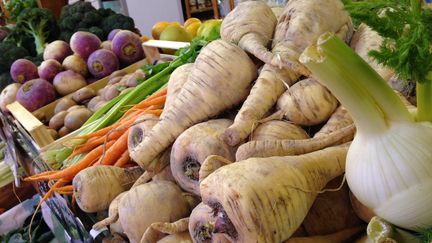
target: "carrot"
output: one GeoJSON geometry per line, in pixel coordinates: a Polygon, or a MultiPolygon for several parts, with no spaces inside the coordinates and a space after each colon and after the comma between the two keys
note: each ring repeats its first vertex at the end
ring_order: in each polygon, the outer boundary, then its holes
{"type": "MultiPolygon", "coordinates": [[[[143,108],[151,105],[152,104],[164,104],[166,99],[167,89],[168,88],[165,88],[160,91],[150,96],[137,104],[136,104],[131,108],[143,108]]],[[[126,116],[132,112],[129,110],[124,114],[122,118],[126,116]]]]}
{"type": "Polygon", "coordinates": [[[135,161],[142,167],[150,171],[154,169],[155,164],[151,162],[162,152],[167,149],[182,132],[193,125],[208,119],[243,101],[248,95],[251,82],[256,78],[257,74],[256,66],[242,49],[235,45],[222,40],[216,40],[205,46],[200,52],[196,60],[187,80],[171,107],[163,111],[167,113],[152,130],[152,132],[129,150],[131,158],[135,161]],[[233,70],[233,67],[237,72],[231,72],[226,70],[233,70]]]}
{"type": "Polygon", "coordinates": [[[129,130],[128,130],[122,134],[119,138],[119,139],[115,141],[109,149],[105,150],[101,157],[99,161],[101,165],[113,165],[121,156],[128,148],[128,140],[129,130]]]}
{"type": "Polygon", "coordinates": [[[125,150],[118,160],[114,163],[114,166],[121,167],[125,166],[130,160],[129,151],[127,150],[125,150]]]}
{"type": "Polygon", "coordinates": [[[298,156],[294,156],[259,158],[253,158],[226,165],[213,172],[200,183],[200,190],[203,203],[211,207],[216,216],[213,233],[222,233],[232,242],[281,242],[288,239],[300,226],[317,196],[330,180],[344,173],[346,157],[348,146],[344,145],[325,149],[311,153],[298,156]]]}
{"type": "Polygon", "coordinates": [[[54,180],[64,178],[68,178],[72,179],[78,172],[89,166],[96,161],[100,157],[103,152],[105,148],[109,148],[113,145],[115,141],[111,141],[106,144],[106,146],[102,145],[100,145],[95,149],[90,152],[86,155],[77,163],[69,167],[57,172],[53,174],[41,176],[30,179],[28,180],[30,181],[41,180],[54,180]]]}

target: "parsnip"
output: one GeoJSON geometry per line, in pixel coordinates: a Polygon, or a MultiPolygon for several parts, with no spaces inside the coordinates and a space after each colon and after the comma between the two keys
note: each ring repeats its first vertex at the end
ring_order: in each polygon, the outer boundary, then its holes
{"type": "Polygon", "coordinates": [[[267,48],[267,46],[271,39],[277,22],[277,20],[270,7],[265,2],[259,1],[246,1],[238,4],[224,19],[222,23],[220,33],[223,40],[237,44],[244,50],[252,54],[256,57],[264,62],[268,62],[271,61],[272,55],[267,48]]]}
{"type": "MultiPolygon", "coordinates": [[[[163,238],[164,238],[165,234],[171,234],[169,235],[178,234],[184,232],[186,232],[188,229],[189,218],[184,218],[171,223],[164,223],[160,222],[152,223],[147,229],[143,235],[141,239],[140,243],[150,243],[157,242],[163,238]]],[[[189,241],[191,242],[192,241],[189,236],[189,241]]]]}
{"type": "Polygon", "coordinates": [[[316,133],[314,135],[315,138],[328,136],[329,134],[342,128],[350,125],[353,124],[353,121],[347,110],[342,106],[339,106],[336,110],[331,116],[325,125],[316,133]]]}
{"type": "Polygon", "coordinates": [[[197,124],[189,128],[178,137],[173,145],[172,149],[170,162],[171,164],[171,171],[173,176],[182,189],[200,196],[199,191],[198,175],[202,162],[210,155],[220,155],[232,160],[234,160],[236,148],[230,146],[223,142],[220,137],[227,127],[232,124],[232,121],[227,119],[217,119],[197,124]]]}
{"type": "Polygon", "coordinates": [[[108,217],[100,221],[93,225],[93,229],[97,230],[101,230],[102,228],[107,226],[110,225],[110,230],[111,234],[116,233],[124,234],[123,233],[123,229],[118,221],[118,206],[122,197],[128,192],[125,191],[116,196],[112,201],[109,206],[108,213],[108,217]]]}
{"type": "Polygon", "coordinates": [[[393,75],[395,71],[391,69],[376,62],[376,60],[372,57],[368,55],[371,50],[379,50],[380,47],[384,39],[377,32],[373,30],[368,26],[365,23],[360,24],[352,37],[350,44],[350,47],[355,50],[355,52],[367,62],[381,77],[388,82],[393,75]]]}
{"type": "Polygon", "coordinates": [[[185,217],[188,216],[197,203],[190,195],[184,194],[176,184],[168,181],[158,181],[156,182],[151,182],[134,187],[121,199],[118,210],[120,223],[124,229],[126,234],[131,242],[139,242],[147,228],[153,223],[158,222],[172,222],[185,217]]]}
{"type": "Polygon", "coordinates": [[[254,126],[258,125],[258,123],[273,106],[282,93],[286,90],[286,85],[290,86],[299,78],[298,74],[289,69],[281,69],[265,64],[263,67],[249,95],[236,116],[233,124],[224,133],[223,138],[226,143],[232,146],[238,145],[242,141],[253,131],[254,126]]]}
{"type": "Polygon", "coordinates": [[[276,116],[276,114],[282,115],[287,119],[298,125],[305,126],[317,125],[328,120],[337,107],[338,103],[337,99],[322,85],[312,78],[308,78],[297,82],[280,97],[277,102],[277,109],[280,110],[271,116],[276,116]]]}
{"type": "Polygon", "coordinates": [[[258,141],[259,140],[268,140],[289,139],[293,140],[300,139],[306,139],[310,138],[306,131],[299,126],[287,121],[272,120],[261,124],[257,126],[253,133],[251,134],[250,139],[258,141]]]}
{"type": "Polygon", "coordinates": [[[315,236],[305,237],[299,237],[291,238],[288,240],[283,243],[320,243],[347,242],[351,242],[350,239],[352,240],[355,236],[365,230],[365,228],[363,227],[354,227],[356,228],[351,228],[347,229],[334,233],[326,235],[315,236]]]}
{"type": "Polygon", "coordinates": [[[187,232],[181,232],[183,233],[172,234],[167,236],[156,242],[159,243],[192,243],[192,240],[190,234],[187,232]]]}
{"type": "Polygon", "coordinates": [[[193,209],[191,214],[189,218],[189,232],[191,236],[194,243],[228,243],[228,240],[223,234],[213,233],[215,218],[213,214],[212,209],[208,206],[202,203],[200,203],[193,209]]]}
{"type": "Polygon", "coordinates": [[[329,181],[344,172],[346,155],[348,147],[344,146],[332,147],[304,155],[296,156],[261,158],[254,158],[230,164],[222,167],[210,175],[201,182],[200,187],[203,202],[211,207],[217,214],[214,232],[223,233],[233,242],[280,242],[288,239],[301,224],[314,201],[318,191],[322,190],[329,181]]]}
{"type": "Polygon", "coordinates": [[[167,108],[171,107],[178,94],[186,81],[193,67],[193,63],[188,63],[181,66],[174,70],[170,77],[167,87],[167,96],[164,107],[164,111],[162,112],[161,117],[164,117],[166,113],[167,108]]]}
{"type": "Polygon", "coordinates": [[[137,162],[140,166],[150,171],[154,170],[155,164],[151,163],[154,158],[163,151],[185,130],[193,125],[208,119],[233,106],[244,100],[248,94],[250,85],[257,75],[256,67],[246,53],[238,47],[222,40],[218,40],[212,42],[202,49],[197,58],[186,82],[171,107],[166,110],[166,114],[143,141],[129,149],[130,154],[132,159],[137,162]]]}
{"type": "Polygon", "coordinates": [[[321,0],[318,5],[316,1],[302,0],[290,0],[287,4],[283,13],[278,19],[278,23],[276,27],[272,45],[274,56],[270,63],[271,64],[278,67],[287,67],[303,75],[309,75],[310,73],[305,67],[298,62],[298,58],[305,48],[315,43],[319,36],[327,31],[337,33],[340,37],[348,42],[351,38],[353,30],[352,24],[348,14],[344,9],[343,3],[339,0],[321,0]]]}
{"type": "Polygon", "coordinates": [[[108,209],[109,205],[116,196],[130,188],[143,172],[142,168],[135,167],[124,169],[112,166],[92,166],[80,171],[73,179],[72,183],[77,204],[83,212],[92,213],[108,209]]]}
{"type": "Polygon", "coordinates": [[[298,140],[273,140],[251,141],[242,145],[237,149],[236,156],[236,161],[238,161],[253,157],[287,156],[288,155],[299,155],[319,150],[329,146],[340,144],[344,141],[348,140],[352,140],[355,132],[355,126],[353,124],[333,132],[328,135],[329,136],[298,140]]]}

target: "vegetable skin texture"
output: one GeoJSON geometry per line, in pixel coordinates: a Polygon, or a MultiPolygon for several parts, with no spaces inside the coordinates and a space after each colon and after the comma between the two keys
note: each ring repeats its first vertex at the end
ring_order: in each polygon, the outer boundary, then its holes
{"type": "Polygon", "coordinates": [[[256,77],[256,67],[246,53],[242,51],[239,47],[221,40],[217,40],[210,43],[201,50],[196,60],[188,78],[182,89],[178,95],[174,104],[167,112],[166,116],[155,126],[150,134],[138,145],[130,151],[131,158],[144,168],[151,171],[154,165],[149,164],[158,154],[164,150],[185,130],[191,126],[212,117],[244,100],[248,94],[250,84],[256,77]],[[227,72],[224,67],[229,67],[237,72],[227,72]]]}
{"type": "Polygon", "coordinates": [[[60,40],[57,40],[50,43],[46,46],[43,54],[43,58],[45,61],[51,59],[53,59],[61,63],[68,56],[72,54],[72,51],[68,43],[64,41],[60,40]]]}
{"type": "Polygon", "coordinates": [[[286,89],[286,85],[290,86],[299,78],[298,74],[289,69],[280,69],[267,64],[265,64],[260,73],[258,78],[253,86],[249,95],[236,116],[233,124],[224,133],[223,138],[226,143],[232,146],[238,145],[242,141],[252,132],[254,127],[274,105],[280,96],[286,89]]]}
{"type": "Polygon", "coordinates": [[[150,182],[133,188],[120,200],[119,209],[119,219],[124,230],[129,239],[132,243],[140,241],[145,231],[152,223],[159,222],[171,222],[182,218],[190,214],[191,209],[186,199],[177,185],[171,182],[165,181],[159,181],[157,182],[150,182]]]}
{"type": "Polygon", "coordinates": [[[27,82],[20,87],[16,95],[16,100],[28,110],[31,112],[36,110],[45,105],[55,100],[56,96],[55,90],[53,85],[47,81],[42,79],[34,79],[27,82]]]}
{"type": "Polygon", "coordinates": [[[229,242],[223,234],[215,233],[211,232],[213,231],[215,218],[213,214],[212,208],[201,202],[201,203],[196,206],[192,211],[190,215],[189,220],[188,229],[194,243],[227,243],[229,242]]]}
{"type": "Polygon", "coordinates": [[[303,0],[290,0],[286,5],[283,13],[279,18],[275,31],[272,44],[273,52],[274,56],[270,63],[271,64],[278,67],[286,67],[299,73],[307,76],[311,73],[306,68],[297,61],[299,56],[306,47],[314,43],[320,35],[328,31],[337,33],[343,39],[350,41],[353,31],[353,27],[349,16],[340,0],[324,0],[317,4],[313,1],[303,0]]]}
{"type": "Polygon", "coordinates": [[[82,75],[84,77],[86,77],[88,73],[87,64],[86,62],[81,56],[77,55],[74,54],[69,56],[64,59],[62,65],[65,70],[70,70],[82,75]]]}
{"type": "Polygon", "coordinates": [[[301,224],[317,196],[317,192],[323,189],[328,182],[344,172],[347,146],[339,146],[324,149],[304,155],[296,156],[261,158],[254,158],[230,164],[217,170],[201,182],[200,189],[203,202],[218,212],[214,232],[224,233],[232,242],[280,242],[288,239],[301,224]]]}
{"type": "MultiPolygon", "coordinates": [[[[171,234],[169,235],[178,234],[184,232],[188,230],[188,226],[189,218],[184,218],[176,221],[172,223],[157,222],[150,225],[145,232],[142,237],[140,243],[146,243],[159,242],[159,240],[163,238],[164,234],[171,234]]],[[[190,237],[189,235],[189,241],[187,242],[191,242],[190,237]]]]}
{"type": "Polygon", "coordinates": [[[259,1],[246,1],[238,4],[224,19],[222,23],[220,33],[222,39],[228,42],[234,43],[247,52],[252,54],[259,59],[266,63],[271,62],[272,54],[267,48],[267,46],[271,39],[277,22],[277,20],[270,7],[265,2],[259,1]]]}
{"type": "Polygon", "coordinates": [[[117,220],[119,219],[118,212],[118,207],[121,199],[127,192],[128,191],[124,191],[116,196],[111,202],[108,209],[108,217],[94,224],[92,228],[96,230],[100,230],[104,227],[110,225],[110,230],[111,234],[115,233],[119,233],[121,234],[123,233],[123,229],[119,221],[117,220]]]}
{"type": "Polygon", "coordinates": [[[350,47],[371,66],[384,80],[389,81],[394,74],[394,70],[391,69],[383,65],[378,63],[373,57],[369,56],[369,52],[373,50],[379,50],[380,47],[384,39],[375,31],[365,24],[361,23],[357,28],[353,35],[350,43],[350,47]]]}
{"type": "Polygon", "coordinates": [[[87,85],[86,81],[82,75],[71,70],[68,70],[61,72],[56,75],[53,80],[53,84],[56,90],[59,94],[64,96],[74,92],[86,86],[87,85]]]}
{"type": "Polygon", "coordinates": [[[156,242],[159,243],[192,243],[192,240],[190,234],[187,232],[183,232],[181,233],[173,234],[166,236],[158,241],[156,242]]]}
{"type": "Polygon", "coordinates": [[[272,120],[261,124],[257,126],[253,132],[250,137],[251,140],[268,140],[289,139],[293,140],[298,139],[306,139],[310,138],[304,129],[297,125],[287,121],[272,120]]]}
{"type": "Polygon", "coordinates": [[[363,231],[364,231],[364,227],[355,227],[353,228],[345,229],[335,233],[324,235],[305,237],[295,237],[291,238],[286,241],[283,242],[285,243],[319,243],[340,242],[346,242],[356,235],[363,231]]]}
{"type": "Polygon", "coordinates": [[[36,65],[32,62],[30,60],[24,59],[19,59],[15,61],[14,61],[10,69],[10,74],[13,80],[17,82],[22,84],[30,80],[35,79],[39,77],[38,73],[38,69],[36,65]]]}
{"type": "Polygon", "coordinates": [[[235,148],[226,144],[220,137],[227,127],[232,124],[232,121],[227,119],[217,119],[197,124],[187,129],[175,141],[172,148],[170,162],[172,174],[180,187],[184,190],[199,196],[199,174],[200,166],[209,155],[219,155],[231,160],[235,160],[235,148]]]}
{"type": "Polygon", "coordinates": [[[310,126],[319,124],[328,120],[338,106],[338,101],[325,87],[312,78],[308,78],[298,82],[291,87],[278,99],[277,104],[278,113],[282,112],[283,116],[294,123],[303,126],[310,126]]]}
{"type": "Polygon", "coordinates": [[[112,50],[116,55],[120,61],[124,65],[128,65],[138,61],[142,59],[144,55],[143,47],[141,46],[142,42],[138,35],[130,31],[126,30],[120,30],[114,37],[112,41],[112,50]]]}
{"type": "Polygon", "coordinates": [[[135,181],[143,172],[139,167],[135,167],[128,169],[124,169],[111,166],[104,166],[93,166],[80,171],[74,178],[72,183],[74,188],[74,194],[78,205],[84,212],[91,213],[108,209],[109,205],[116,196],[130,188],[135,181]]]}
{"type": "MultiPolygon", "coordinates": [[[[323,137],[327,136],[333,132],[350,125],[353,124],[353,121],[347,110],[342,106],[339,106],[326,123],[318,132],[314,134],[314,137],[323,137]]],[[[344,142],[348,142],[348,139],[347,141],[344,142]]]]}
{"type": "Polygon", "coordinates": [[[95,35],[91,33],[87,32],[79,31],[73,34],[70,41],[70,45],[73,52],[81,57],[85,60],[89,57],[91,53],[92,53],[100,48],[101,42],[99,38],[95,35]]]}
{"type": "Polygon", "coordinates": [[[88,59],[87,64],[89,72],[95,77],[97,78],[101,78],[105,77],[109,75],[113,72],[119,69],[119,62],[117,57],[112,51],[104,49],[100,49],[95,51],[91,53],[88,59]]]}
{"type": "Polygon", "coordinates": [[[21,85],[20,83],[12,83],[7,86],[1,91],[0,98],[0,108],[3,112],[7,112],[8,110],[6,106],[9,104],[13,103],[16,99],[16,95],[21,85]]]}
{"type": "Polygon", "coordinates": [[[292,155],[298,155],[308,153],[322,149],[329,146],[340,144],[344,141],[350,140],[354,137],[355,129],[354,123],[339,130],[335,131],[324,137],[296,140],[287,139],[277,140],[271,140],[251,141],[242,145],[237,149],[236,156],[236,161],[244,160],[248,158],[257,157],[283,156],[292,155]]]}

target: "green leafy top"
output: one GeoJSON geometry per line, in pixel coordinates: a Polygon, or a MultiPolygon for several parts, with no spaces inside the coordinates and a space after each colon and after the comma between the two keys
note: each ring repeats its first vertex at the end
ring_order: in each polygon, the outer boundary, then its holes
{"type": "Polygon", "coordinates": [[[400,78],[414,80],[420,83],[425,83],[430,81],[428,77],[432,68],[432,50],[431,46],[432,36],[432,10],[428,9],[420,9],[421,0],[416,0],[412,1],[406,0],[368,0],[358,1],[344,0],[345,7],[353,19],[355,24],[363,22],[379,33],[385,40],[378,51],[371,51],[369,54],[379,62],[394,69],[400,78]]]}

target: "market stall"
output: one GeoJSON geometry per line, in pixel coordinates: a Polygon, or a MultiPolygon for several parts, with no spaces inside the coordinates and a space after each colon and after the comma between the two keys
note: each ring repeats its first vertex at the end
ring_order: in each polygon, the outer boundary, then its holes
{"type": "MultiPolygon", "coordinates": [[[[402,1],[295,0],[285,1],[229,1],[230,11],[223,19],[201,19],[190,16],[192,7],[207,7],[205,1],[188,1],[185,22],[160,21],[152,24],[151,36],[142,36],[131,17],[81,1],[63,6],[57,20],[51,10],[20,0],[23,5],[5,5],[7,26],[0,27],[4,34],[0,47],[4,51],[0,61],[4,87],[0,97],[0,155],[5,154],[0,166],[0,240],[4,242],[266,242],[432,242],[431,188],[432,154],[429,148],[432,141],[432,89],[430,83],[432,29],[429,24],[432,14],[429,3],[420,0],[402,1]]],[[[218,1],[208,1],[208,7],[217,12],[218,1]]]]}

